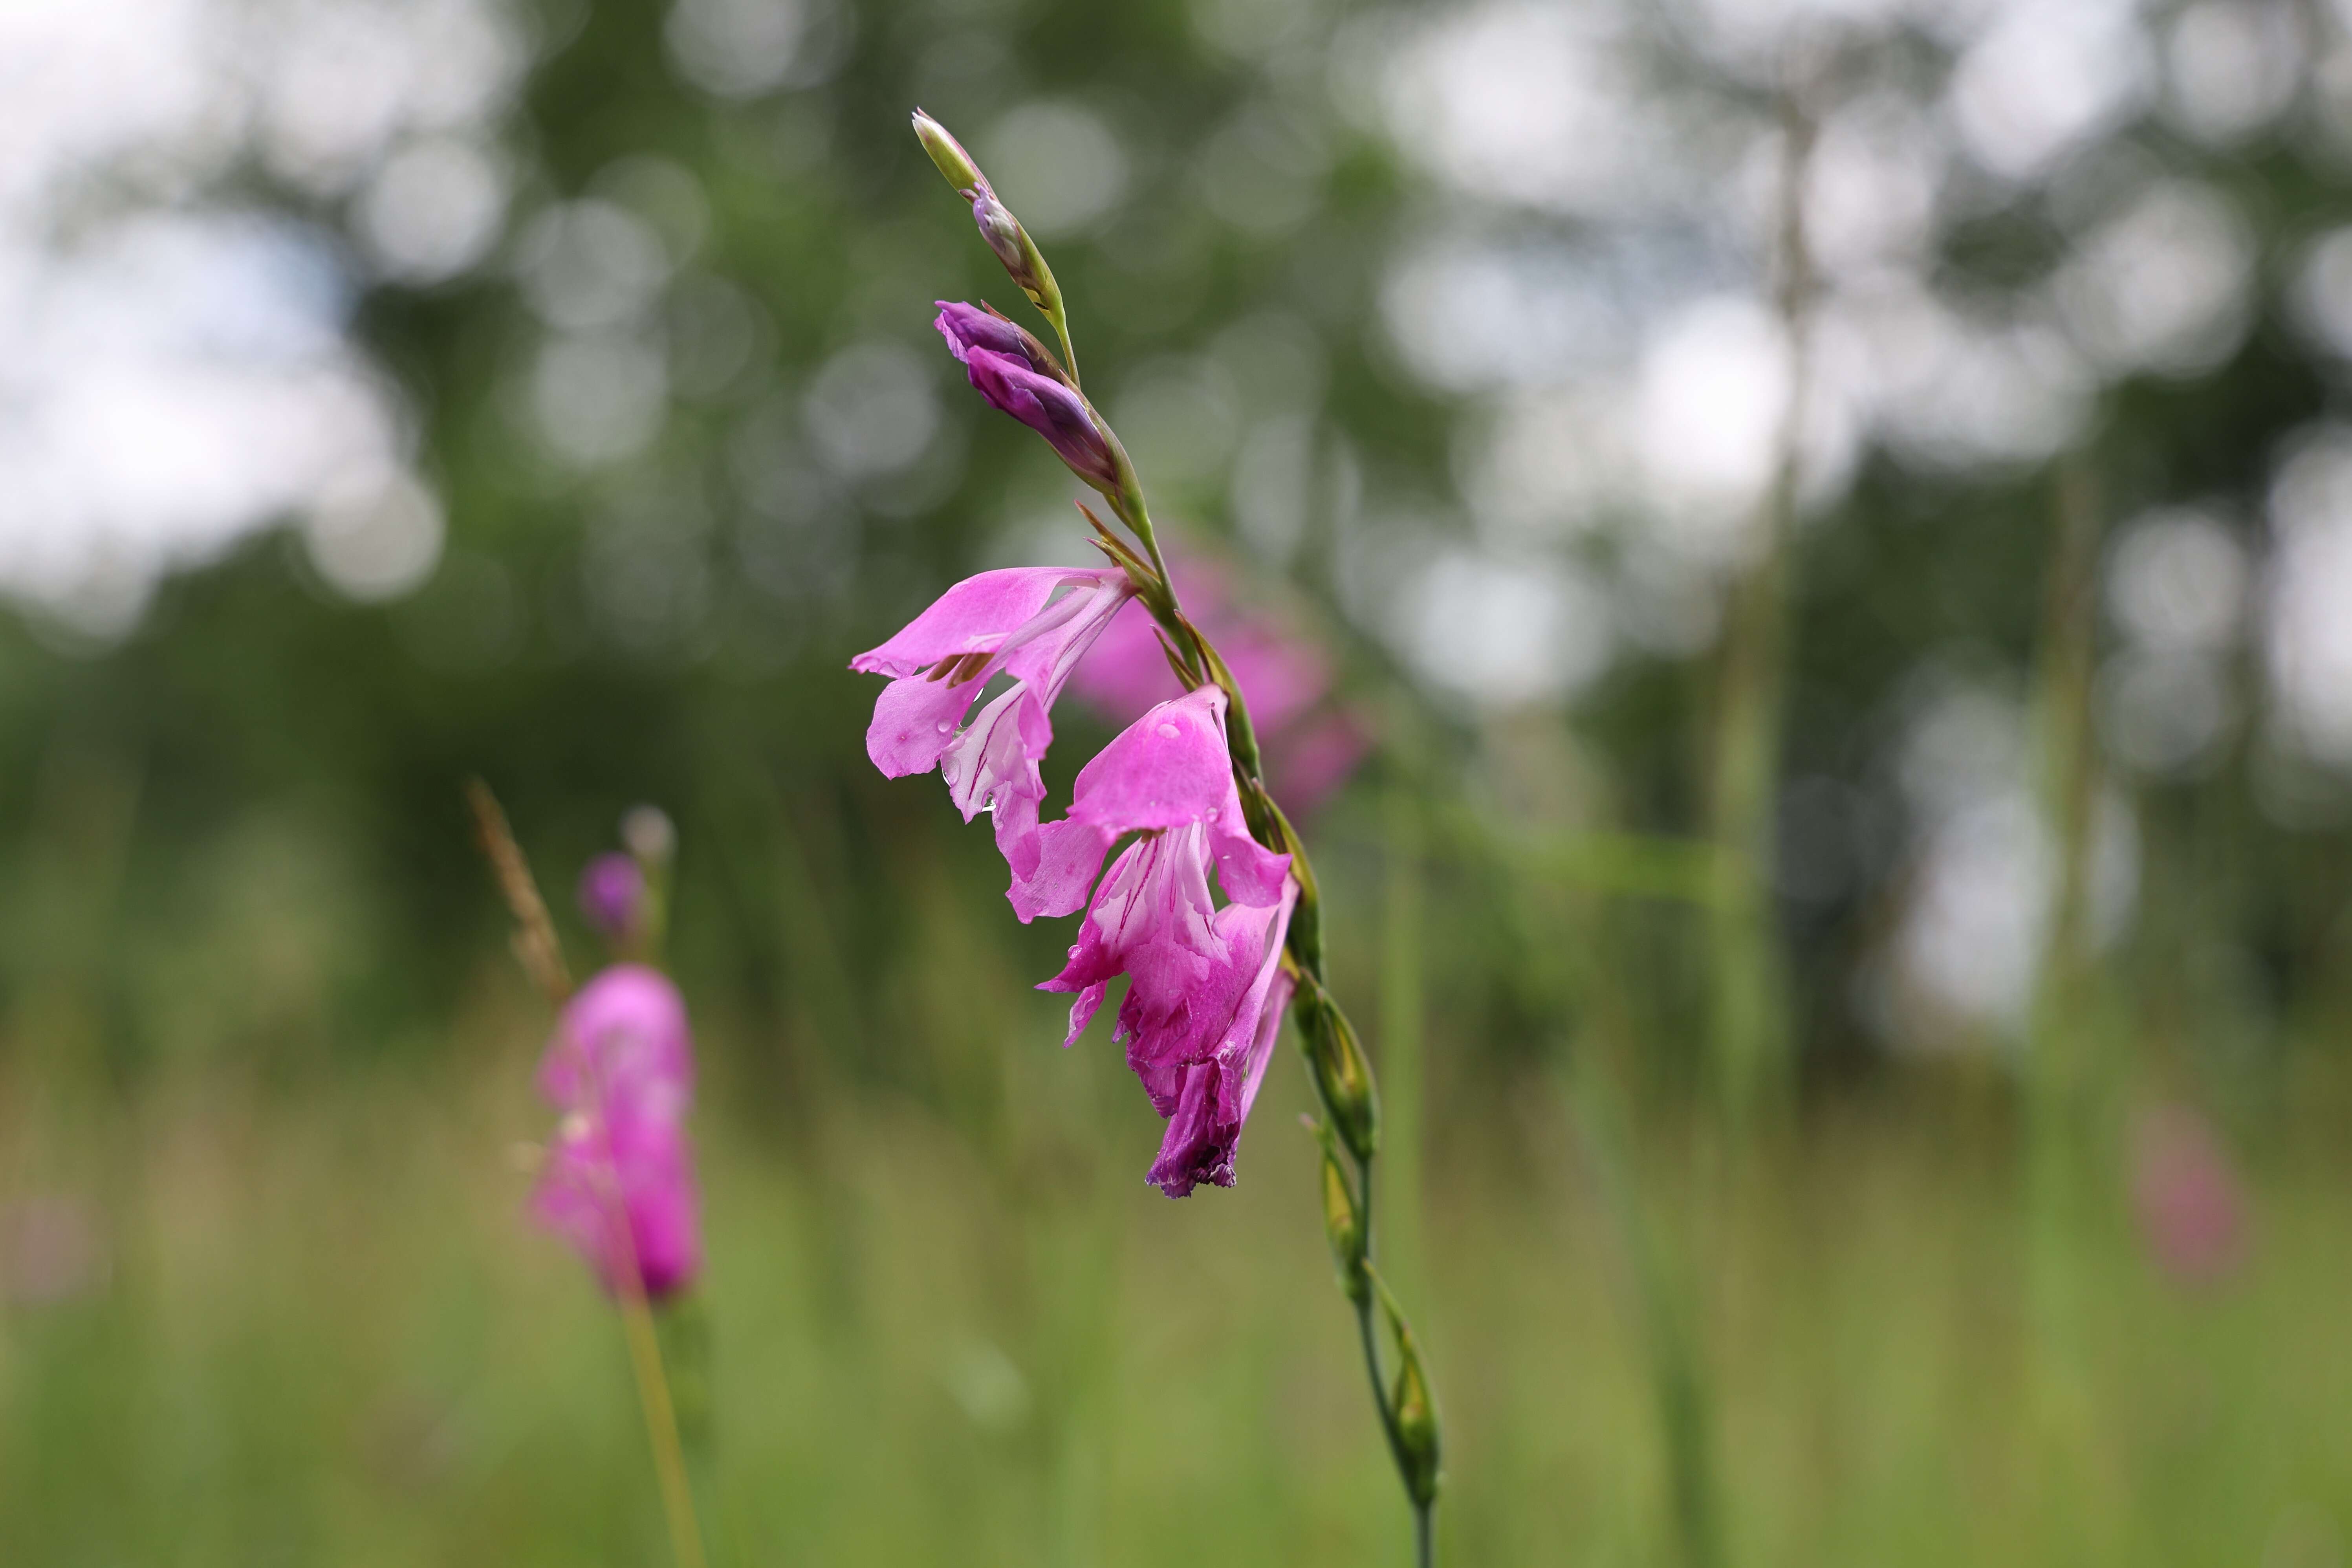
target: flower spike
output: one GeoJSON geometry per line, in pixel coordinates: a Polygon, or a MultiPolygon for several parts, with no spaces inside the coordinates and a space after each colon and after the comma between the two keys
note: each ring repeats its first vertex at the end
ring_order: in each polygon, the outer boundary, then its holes
{"type": "Polygon", "coordinates": [[[997,195],[971,155],[946,128],[919,109],[913,114],[914,132],[941,174],[971,205],[975,226],[1013,281],[1055,327],[1073,387],[1077,375],[1061,294],[1050,268],[1034,240],[997,195]]]}

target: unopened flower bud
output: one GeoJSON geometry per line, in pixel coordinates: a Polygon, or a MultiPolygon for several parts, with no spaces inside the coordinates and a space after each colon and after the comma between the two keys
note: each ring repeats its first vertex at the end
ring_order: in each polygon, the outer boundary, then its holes
{"type": "Polygon", "coordinates": [[[1438,1420],[1424,1369],[1411,1332],[1391,1308],[1391,1323],[1397,1337],[1400,1363],[1392,1395],[1392,1412],[1405,1486],[1416,1503],[1424,1508],[1433,1502],[1438,1489],[1441,1445],[1438,1420]]]}
{"type": "Polygon", "coordinates": [[[629,855],[614,852],[597,856],[583,868],[577,892],[579,907],[589,922],[609,939],[618,942],[630,940],[640,931],[645,913],[646,879],[639,862],[629,855]]]}
{"type": "Polygon", "coordinates": [[[960,363],[966,363],[969,351],[978,348],[1022,361],[1035,374],[1069,384],[1069,377],[1048,348],[1034,335],[992,310],[963,302],[940,300],[935,324],[960,363]]]}
{"type": "Polygon", "coordinates": [[[1037,308],[1051,317],[1058,315],[1061,306],[1059,290],[1041,252],[1014,216],[992,192],[983,185],[972,197],[972,216],[980,233],[1013,280],[1037,308]]]}
{"type": "Polygon", "coordinates": [[[991,189],[982,188],[974,194],[971,207],[974,222],[984,241],[1018,283],[1027,260],[1022,242],[1024,232],[1017,219],[991,189]]]}
{"type": "Polygon", "coordinates": [[[1359,1162],[1373,1159],[1378,1144],[1378,1113],[1372,1077],[1352,1029],[1342,1013],[1326,999],[1316,1009],[1316,1026],[1309,1032],[1309,1049],[1318,1083],[1341,1141],[1359,1162]]]}
{"type": "Polygon", "coordinates": [[[1362,1225],[1355,1197],[1328,1131],[1318,1128],[1322,1142],[1322,1192],[1327,1228],[1343,1291],[1351,1301],[1362,1304],[1370,1287],[1364,1265],[1362,1225]]]}
{"type": "Polygon", "coordinates": [[[952,187],[968,195],[976,191],[987,189],[987,181],[959,141],[940,124],[919,108],[912,114],[913,130],[933,163],[952,187]]]}
{"type": "MultiPolygon", "coordinates": [[[[1122,448],[1080,395],[1063,383],[1032,370],[1025,361],[977,345],[961,350],[970,384],[993,406],[1023,422],[1044,437],[1078,478],[1108,495],[1119,495],[1133,472],[1122,448]]],[[[955,334],[948,332],[952,346],[955,334]]]]}

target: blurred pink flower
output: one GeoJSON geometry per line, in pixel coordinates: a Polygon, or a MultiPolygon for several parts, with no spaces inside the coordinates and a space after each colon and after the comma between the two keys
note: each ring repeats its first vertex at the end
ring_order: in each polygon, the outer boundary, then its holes
{"type": "MultiPolygon", "coordinates": [[[[1320,708],[1331,691],[1332,674],[1328,659],[1315,645],[1233,601],[1223,572],[1213,563],[1171,553],[1171,574],[1187,615],[1223,656],[1248,702],[1249,717],[1260,741],[1268,787],[1286,809],[1303,816],[1345,783],[1370,746],[1365,730],[1344,710],[1320,708]]],[[[1149,612],[1139,605],[1116,616],[1070,681],[1075,693],[1113,721],[1127,722],[1150,705],[1180,695],[1181,689],[1160,648],[1149,612]]]]}
{"type": "Polygon", "coordinates": [[[1102,878],[1064,971],[1039,988],[1075,994],[1066,1046],[1084,1032],[1117,975],[1130,979],[1114,1035],[1169,1129],[1149,1178],[1171,1196],[1184,1196],[1200,1182],[1231,1185],[1235,1146],[1276,1037],[1290,986],[1278,963],[1297,889],[1286,857],[1261,847],[1247,833],[1226,749],[1223,692],[1205,688],[1150,710],[1079,772],[1068,816],[1041,828],[1037,912],[1066,913],[1084,900],[1105,853],[1120,834],[1141,831],[1102,878]],[[1212,868],[1229,902],[1217,909],[1208,886],[1212,868]]]}
{"type": "Polygon", "coordinates": [[[2143,1111],[2134,1128],[2131,1190],[2138,1223],[2152,1258],[2164,1275],[2183,1285],[2210,1287],[2238,1271],[2247,1251],[2247,1200],[2233,1161],[2208,1121],[2189,1106],[2172,1104],[2143,1111]]]}
{"type": "Polygon", "coordinates": [[[583,869],[576,894],[582,912],[602,934],[617,941],[633,936],[643,916],[645,876],[634,856],[613,851],[593,858],[583,869]]]}
{"type": "Polygon", "coordinates": [[[73,1194],[52,1194],[21,1198],[0,1207],[0,1300],[26,1305],[49,1305],[81,1298],[103,1285],[110,1270],[100,1219],[93,1205],[73,1194]]]}
{"type": "Polygon", "coordinates": [[[578,991],[566,1007],[539,1069],[539,1088],[562,1115],[531,1201],[538,1221],[571,1243],[616,1293],[628,1286],[633,1268],[645,1296],[656,1300],[688,1287],[701,1268],[698,1198],[684,1119],[691,1102],[693,1068],[687,1008],[672,982],[644,964],[618,964],[599,973],[578,991]]]}
{"type": "Polygon", "coordinates": [[[1053,739],[1048,711],[1070,673],[1133,591],[1119,571],[1043,568],[992,570],[957,584],[893,638],[850,661],[853,669],[895,677],[878,699],[867,737],[868,754],[884,775],[899,778],[938,766],[967,823],[983,809],[992,811],[997,844],[1013,870],[1016,908],[1023,880],[1035,868],[1038,808],[1045,791],[1037,766],[1053,739]],[[994,674],[1013,676],[1013,683],[965,724],[967,712],[994,674]]]}

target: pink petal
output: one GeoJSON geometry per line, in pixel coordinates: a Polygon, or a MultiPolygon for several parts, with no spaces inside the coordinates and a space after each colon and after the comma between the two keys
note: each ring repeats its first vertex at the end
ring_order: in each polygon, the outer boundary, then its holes
{"type": "Polygon", "coordinates": [[[1118,571],[1053,568],[1010,568],[982,573],[956,584],[890,640],[850,661],[853,670],[904,677],[944,659],[995,651],[1007,636],[1039,614],[1062,586],[1125,583],[1118,571]]]}
{"type": "Polygon", "coordinates": [[[1235,791],[1223,729],[1225,695],[1214,687],[1204,688],[1151,709],[1108,744],[1077,774],[1069,817],[1120,830],[1163,828],[1213,818],[1235,791]]]}
{"type": "Polygon", "coordinates": [[[641,964],[616,964],[604,969],[581,987],[568,1003],[541,1064],[539,1080],[541,1092],[559,1108],[574,1110],[601,1110],[611,1105],[682,1112],[692,1089],[690,1037],[685,1005],[675,985],[658,971],[641,964]]]}
{"type": "Polygon", "coordinates": [[[919,673],[894,679],[877,700],[866,741],[869,758],[885,776],[898,777],[927,772],[937,764],[956,738],[957,727],[986,683],[982,679],[932,680],[919,673]]]}

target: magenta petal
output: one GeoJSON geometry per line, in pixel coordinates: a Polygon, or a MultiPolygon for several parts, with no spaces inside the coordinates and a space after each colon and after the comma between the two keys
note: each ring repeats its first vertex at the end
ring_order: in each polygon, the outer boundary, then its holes
{"type": "Polygon", "coordinates": [[[1223,724],[1226,698],[1216,687],[1206,687],[1148,710],[1085,766],[1076,778],[1070,817],[1123,830],[1168,827],[1213,818],[1235,789],[1223,724]]]}
{"type": "Polygon", "coordinates": [[[642,917],[645,890],[644,872],[634,856],[613,851],[593,858],[583,869],[577,889],[577,903],[590,923],[607,937],[623,939],[634,934],[642,917]]]}
{"type": "Polygon", "coordinates": [[[1226,1140],[1216,1111],[1223,1066],[1213,1062],[1192,1065],[1187,1069],[1180,1097],[1167,1126],[1160,1149],[1147,1179],[1171,1198],[1186,1197],[1202,1181],[1230,1187],[1234,1180],[1231,1142],[1226,1140]]]}
{"type": "Polygon", "coordinates": [[[1246,827],[1223,731],[1226,695],[1215,687],[1205,687],[1149,710],[1082,769],[1076,783],[1069,820],[1088,822],[1115,832],[1205,824],[1223,888],[1236,901],[1264,906],[1276,902],[1288,868],[1288,857],[1257,845],[1246,827]]]}
{"type": "Polygon", "coordinates": [[[1248,1051],[1237,1120],[1245,1121],[1262,1084],[1295,990],[1296,982],[1291,973],[1276,964],[1260,1007],[1256,1032],[1248,1051]]]}
{"type": "Polygon", "coordinates": [[[937,765],[957,738],[957,727],[985,684],[980,680],[932,680],[922,675],[908,675],[893,680],[877,698],[866,741],[869,758],[885,776],[898,777],[923,773],[937,765]]]}
{"type": "Polygon", "coordinates": [[[1071,1007],[1065,1044],[1066,1048],[1075,1044],[1098,1010],[1107,994],[1107,983],[1099,983],[1082,988],[1071,1007]]]}
{"type": "MultiPolygon", "coordinates": [[[[1319,647],[1282,623],[1234,601],[1216,562],[1169,551],[1171,577],[1191,620],[1216,646],[1244,696],[1261,749],[1268,787],[1294,816],[1310,811],[1339,786],[1360,762],[1369,742],[1361,725],[1323,707],[1333,683],[1328,659],[1319,647]]],[[[1181,694],[1181,689],[1167,666],[1149,610],[1139,603],[1121,610],[1072,679],[1075,691],[1113,722],[1126,724],[1153,704],[1181,694]]]]}
{"type": "Polygon", "coordinates": [[[668,978],[642,964],[610,967],[591,979],[568,1003],[538,1075],[543,1094],[566,1112],[549,1150],[530,1206],[539,1221],[572,1243],[613,1289],[624,1289],[633,1270],[646,1295],[659,1296],[689,1284],[700,1263],[697,1195],[683,1120],[690,1102],[694,1072],[685,1005],[668,978]]]}
{"type": "Polygon", "coordinates": [[[1118,483],[1117,459],[1082,396],[1059,381],[1033,370],[1027,359],[970,344],[961,353],[970,384],[993,406],[1023,422],[1045,439],[1073,471],[1091,484],[1108,489],[1118,483]]]}
{"type": "Polygon", "coordinates": [[[1242,821],[1237,791],[1232,795],[1229,808],[1221,814],[1210,836],[1221,886],[1234,902],[1264,908],[1280,900],[1288,876],[1290,856],[1264,848],[1249,835],[1242,821]]]}
{"type": "Polygon", "coordinates": [[[584,984],[567,1005],[540,1068],[539,1083],[542,1094],[560,1108],[577,1111],[610,1103],[646,1112],[681,1113],[691,1094],[692,1074],[689,1032],[685,1005],[674,984],[659,972],[642,964],[615,964],[584,984]]]}
{"type": "Polygon", "coordinates": [[[904,677],[944,659],[995,651],[1005,637],[1043,611],[1057,589],[1066,586],[1124,584],[1124,575],[1117,571],[1057,568],[1010,568],[982,573],[958,583],[887,642],[851,660],[852,670],[904,677]]]}
{"type": "MultiPolygon", "coordinates": [[[[1075,692],[1108,720],[1123,727],[1156,703],[1183,696],[1183,689],[1167,662],[1148,606],[1136,599],[1121,608],[1072,678],[1075,692]]],[[[1191,577],[1179,566],[1175,568],[1177,586],[1197,624],[1201,624],[1191,577]]]]}
{"type": "MultiPolygon", "coordinates": [[[[1149,1179],[1171,1196],[1184,1196],[1200,1181],[1230,1186],[1240,1132],[1264,1076],[1289,996],[1291,980],[1280,968],[1281,952],[1297,890],[1293,882],[1275,908],[1230,905],[1216,917],[1223,956],[1184,1000],[1184,1027],[1130,1046],[1129,1058],[1160,1111],[1171,1123],[1149,1179]]],[[[1134,990],[1147,984],[1139,973],[1134,990]]]]}
{"type": "Polygon", "coordinates": [[[1017,683],[990,702],[946,748],[939,763],[952,800],[967,822],[982,810],[1001,805],[1009,795],[1025,794],[1033,800],[1042,799],[1044,790],[1036,763],[1049,747],[1053,732],[1046,710],[1025,683],[1017,683]]]}
{"type": "Polygon", "coordinates": [[[570,1116],[549,1151],[531,1204],[534,1218],[574,1247],[608,1288],[616,1292],[625,1288],[633,1265],[645,1295],[657,1299],[690,1284],[701,1262],[697,1193],[684,1131],[673,1123],[657,1120],[602,1126],[587,1116],[570,1116]]]}
{"type": "Polygon", "coordinates": [[[1056,917],[1072,913],[1084,906],[1106,852],[1117,837],[1115,833],[1086,823],[1065,821],[1036,825],[1034,804],[1030,808],[1028,835],[1014,837],[1009,847],[1003,811],[999,812],[999,843],[1013,872],[1008,897],[1024,924],[1040,916],[1056,917]]]}

